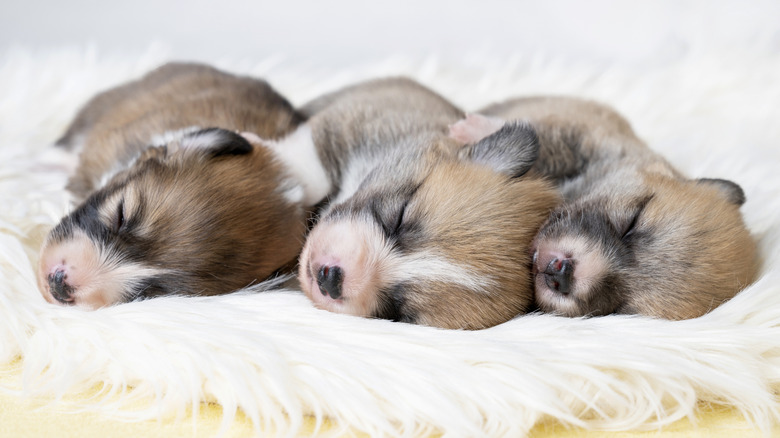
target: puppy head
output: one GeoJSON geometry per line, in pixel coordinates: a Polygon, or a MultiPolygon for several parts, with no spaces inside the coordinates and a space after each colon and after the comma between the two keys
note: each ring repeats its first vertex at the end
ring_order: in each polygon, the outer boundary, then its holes
{"type": "Polygon", "coordinates": [[[534,160],[538,147],[533,131],[528,126],[516,125],[477,144],[457,149],[439,144],[450,140],[434,139],[427,147],[404,151],[373,170],[353,196],[329,208],[311,232],[301,255],[299,276],[303,290],[317,307],[336,312],[449,328],[480,329],[501,323],[527,310],[532,300],[529,245],[541,223],[558,201],[557,194],[545,181],[524,175],[534,160]]]}
{"type": "Polygon", "coordinates": [[[238,134],[218,129],[207,129],[189,133],[163,146],[148,148],[126,169],[114,175],[102,188],[91,195],[49,233],[41,253],[38,276],[40,288],[46,301],[94,308],[145,297],[170,294],[188,294],[207,295],[226,293],[266,278],[279,268],[293,261],[300,247],[305,227],[304,212],[299,203],[301,189],[290,181],[267,149],[254,146],[238,134]]]}
{"type": "Polygon", "coordinates": [[[632,175],[619,175],[594,190],[597,195],[561,207],[554,212],[542,227],[534,243],[534,272],[537,302],[542,310],[570,316],[601,315],[615,312],[640,314],[669,319],[685,319],[702,315],[730,298],[753,281],[757,272],[756,246],[741,218],[739,207],[744,201],[744,194],[737,184],[722,180],[684,180],[653,172],[642,172],[632,175]]]}

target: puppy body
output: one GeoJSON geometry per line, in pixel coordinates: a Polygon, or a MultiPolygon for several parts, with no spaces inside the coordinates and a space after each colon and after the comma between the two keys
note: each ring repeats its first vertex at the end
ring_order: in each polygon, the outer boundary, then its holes
{"type": "Polygon", "coordinates": [[[252,78],[235,76],[202,64],[168,63],[149,73],[142,78],[99,94],[85,105],[57,144],[80,152],[78,168],[69,181],[68,188],[78,203],[98,189],[119,170],[128,168],[132,161],[151,145],[162,146],[186,134],[204,128],[217,127],[228,130],[254,133],[265,138],[278,138],[288,133],[303,121],[303,116],[294,111],[291,105],[264,81],[252,78]]]}
{"type": "Polygon", "coordinates": [[[527,310],[532,300],[529,245],[537,229],[559,198],[550,185],[543,180],[524,176],[536,155],[537,145],[533,130],[523,125],[512,126],[469,148],[447,137],[448,126],[464,116],[461,111],[439,96],[409,79],[387,79],[360,84],[320,98],[305,106],[302,111],[311,115],[311,144],[315,145],[329,183],[329,201],[308,237],[300,258],[299,279],[303,290],[316,306],[332,311],[449,328],[479,329],[501,323],[527,310]]]}
{"type": "Polygon", "coordinates": [[[261,145],[248,142],[260,136],[272,138],[291,132],[304,118],[264,81],[234,76],[200,64],[167,64],[136,81],[99,94],[85,105],[58,144],[80,151],[78,168],[67,185],[79,205],[52,230],[43,245],[39,269],[39,282],[44,297],[50,302],[94,308],[128,300],[166,294],[222,294],[265,279],[276,270],[293,262],[303,242],[306,210],[303,204],[303,188],[273,151],[261,145]]]}
{"type": "Polygon", "coordinates": [[[534,272],[537,303],[542,310],[572,316],[630,313],[670,319],[685,319],[702,315],[730,298],[753,281],[757,274],[756,245],[746,228],[739,211],[745,197],[740,187],[732,182],[718,179],[688,179],[637,138],[627,121],[611,108],[593,102],[570,98],[538,97],[513,100],[485,108],[479,113],[489,117],[472,116],[454,127],[453,136],[464,141],[475,141],[502,125],[504,120],[526,120],[534,126],[540,139],[540,154],[533,170],[554,180],[558,185],[565,201],[543,225],[534,242],[534,272]]]}

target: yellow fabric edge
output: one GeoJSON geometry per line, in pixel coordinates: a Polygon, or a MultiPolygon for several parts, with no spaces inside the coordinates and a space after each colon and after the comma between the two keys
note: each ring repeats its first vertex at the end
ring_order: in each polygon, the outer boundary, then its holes
{"type": "MultiPolygon", "coordinates": [[[[33,399],[22,398],[13,392],[13,388],[17,388],[20,380],[17,366],[5,365],[0,372],[0,437],[47,437],[51,436],[88,438],[95,437],[210,437],[218,434],[222,426],[222,409],[218,405],[202,403],[196,418],[189,413],[179,418],[130,422],[93,412],[77,412],[79,401],[88,401],[89,393],[68,397],[60,402],[41,397],[33,399]]],[[[695,422],[683,419],[661,429],[617,432],[592,431],[567,427],[553,420],[546,421],[536,425],[528,435],[534,438],[566,438],[571,437],[584,438],[695,437],[707,438],[744,437],[765,437],[762,432],[754,427],[733,408],[721,406],[699,406],[695,422]]],[[[239,412],[223,437],[241,437],[258,435],[250,420],[239,412]]],[[[314,418],[305,418],[300,436],[314,436],[316,425],[314,418]]],[[[318,429],[323,432],[333,432],[334,426],[326,422],[318,429]]],[[[769,432],[771,436],[780,436],[780,426],[769,432]]],[[[259,436],[272,436],[274,432],[262,431],[259,436]]]]}

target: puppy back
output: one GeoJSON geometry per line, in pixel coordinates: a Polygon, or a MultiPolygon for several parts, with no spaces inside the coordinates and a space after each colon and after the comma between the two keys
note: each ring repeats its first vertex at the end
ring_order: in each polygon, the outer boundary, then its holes
{"type": "Polygon", "coordinates": [[[98,95],[86,104],[79,113],[60,142],[64,147],[81,148],[80,163],[68,186],[77,198],[83,198],[97,188],[98,182],[115,168],[125,166],[142,151],[151,145],[155,137],[193,127],[219,127],[227,130],[252,132],[263,138],[278,138],[290,132],[302,122],[304,118],[264,80],[232,75],[201,64],[170,63],[155,70],[138,80],[115,88],[98,95]]]}

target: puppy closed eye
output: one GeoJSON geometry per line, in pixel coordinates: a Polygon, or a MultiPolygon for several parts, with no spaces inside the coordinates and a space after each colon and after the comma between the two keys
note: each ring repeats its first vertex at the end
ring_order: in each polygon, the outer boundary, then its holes
{"type": "Polygon", "coordinates": [[[641,217],[643,212],[648,204],[652,198],[651,196],[642,200],[637,206],[630,220],[624,228],[621,234],[621,239],[625,241],[631,237],[637,232],[638,226],[641,222],[641,217]]]}
{"type": "Polygon", "coordinates": [[[622,234],[621,239],[625,240],[632,236],[636,231],[637,226],[639,219],[641,215],[641,210],[638,210],[634,215],[631,221],[625,229],[622,234]]]}
{"type": "Polygon", "coordinates": [[[395,208],[390,208],[377,201],[372,203],[370,210],[375,220],[380,226],[387,237],[392,237],[397,236],[401,228],[406,210],[406,209],[410,200],[406,199],[401,202],[399,207],[395,208]]]}
{"type": "Polygon", "coordinates": [[[402,231],[407,210],[409,206],[423,182],[418,183],[420,184],[399,189],[395,196],[390,198],[384,197],[376,197],[372,199],[369,205],[369,209],[375,220],[381,227],[384,233],[388,237],[397,237],[402,231]]]}
{"type": "Polygon", "coordinates": [[[400,210],[397,215],[397,219],[392,231],[392,234],[395,235],[399,234],[402,225],[404,220],[405,213],[409,203],[409,199],[406,199],[401,206],[400,210]]]}
{"type": "Polygon", "coordinates": [[[123,197],[118,204],[114,224],[114,232],[118,232],[122,231],[126,223],[125,212],[125,203],[123,197]]]}

